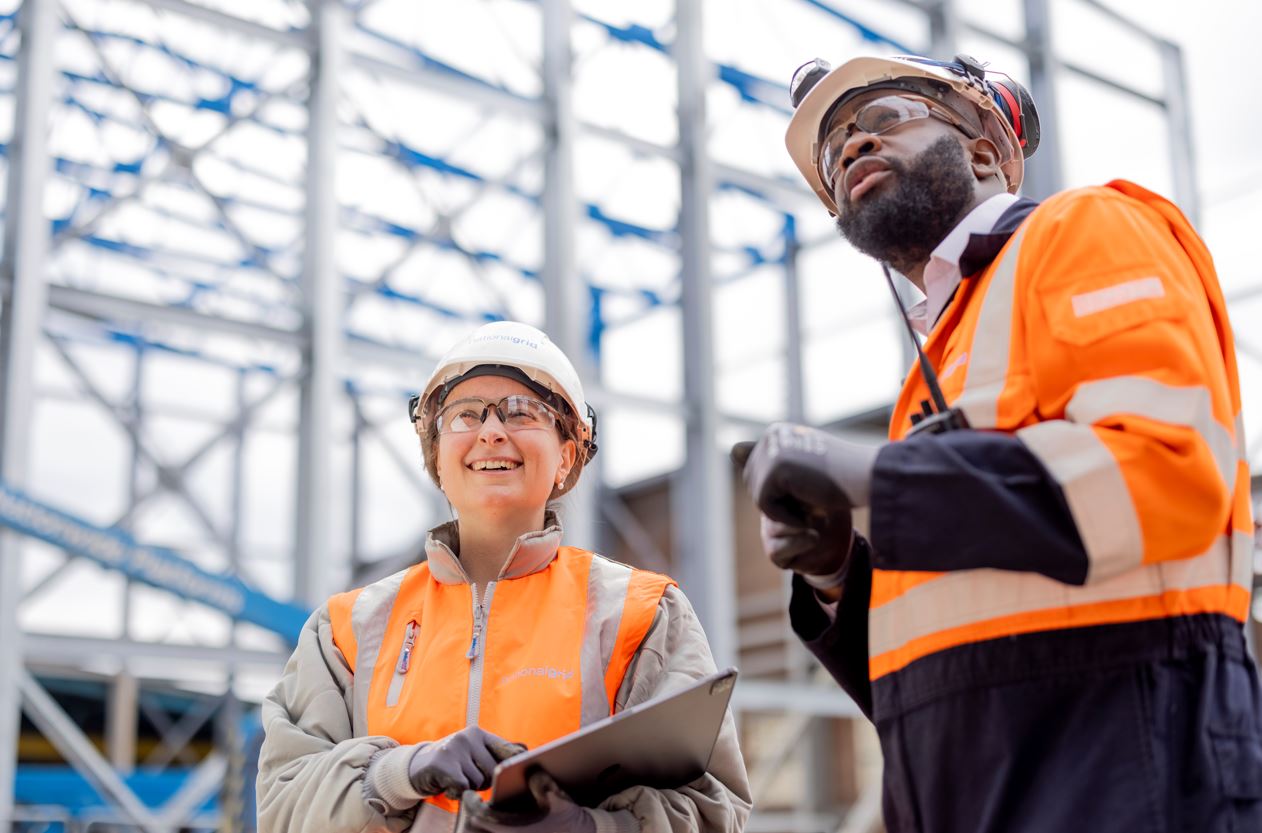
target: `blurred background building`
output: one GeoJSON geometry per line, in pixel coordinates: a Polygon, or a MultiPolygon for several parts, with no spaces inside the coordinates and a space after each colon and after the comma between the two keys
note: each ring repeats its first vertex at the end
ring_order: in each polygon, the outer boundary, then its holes
{"type": "Polygon", "coordinates": [[[1236,326],[1253,471],[1262,463],[1262,281],[1254,251],[1262,185],[1261,118],[1234,87],[1262,12],[1161,2],[1050,0],[0,0],[0,175],[4,182],[0,291],[0,822],[19,830],[250,829],[257,704],[278,674],[304,614],[330,594],[392,573],[417,559],[425,531],[450,513],[424,474],[404,405],[445,348],[482,322],[509,317],[542,326],[579,364],[600,419],[600,457],[566,510],[568,541],[677,576],[699,610],[719,661],[743,668],[735,700],[757,804],[750,831],[878,831],[879,754],[872,731],[792,639],[784,614],[786,584],[758,552],[754,514],[733,481],[724,450],[777,418],[812,422],[876,443],[909,358],[877,266],[840,241],[827,215],[793,173],[783,145],[789,74],[817,54],[837,63],[856,53],[975,54],[1033,89],[1042,117],[1043,142],[1026,175],[1029,196],[1125,176],[1173,198],[1200,225],[1216,255],[1236,326]]]}

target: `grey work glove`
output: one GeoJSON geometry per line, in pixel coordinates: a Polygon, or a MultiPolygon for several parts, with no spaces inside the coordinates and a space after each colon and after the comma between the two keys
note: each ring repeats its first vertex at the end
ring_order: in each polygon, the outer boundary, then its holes
{"type": "Polygon", "coordinates": [[[457,800],[465,790],[481,790],[489,787],[495,766],[501,761],[527,750],[525,746],[507,741],[472,725],[437,741],[419,745],[409,762],[408,775],[414,788],[424,797],[440,794],[457,800]]]}
{"type": "Polygon", "coordinates": [[[787,423],[775,423],[768,428],[756,444],[738,443],[732,450],[733,459],[743,464],[744,480],[755,503],[762,512],[773,520],[801,527],[811,526],[811,521],[868,505],[870,498],[872,474],[879,448],[843,441],[815,428],[787,423]]]}
{"type": "Polygon", "coordinates": [[[467,791],[461,799],[461,808],[455,833],[596,833],[595,819],[589,811],[574,803],[546,772],[538,769],[529,776],[528,785],[538,809],[525,812],[509,812],[495,809],[485,802],[477,792],[467,791]]]}
{"type": "Polygon", "coordinates": [[[844,581],[853,539],[850,511],[831,514],[812,522],[811,526],[804,527],[786,524],[773,520],[765,515],[761,516],[760,535],[764,551],[776,566],[800,574],[807,583],[820,590],[841,586],[844,581]]]}

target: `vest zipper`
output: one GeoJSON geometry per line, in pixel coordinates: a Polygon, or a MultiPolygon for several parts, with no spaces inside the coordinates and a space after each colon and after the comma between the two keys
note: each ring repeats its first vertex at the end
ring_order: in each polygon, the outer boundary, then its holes
{"type": "Polygon", "coordinates": [[[485,627],[496,582],[492,581],[487,584],[483,597],[479,601],[477,584],[471,584],[473,603],[473,630],[471,643],[466,656],[471,662],[469,678],[466,715],[466,726],[477,725],[480,706],[480,700],[485,649],[485,627]]]}
{"type": "Polygon", "coordinates": [[[397,704],[406,675],[409,669],[414,646],[417,628],[416,620],[410,620],[407,625],[404,640],[387,695],[386,706],[391,708],[397,704]]]}

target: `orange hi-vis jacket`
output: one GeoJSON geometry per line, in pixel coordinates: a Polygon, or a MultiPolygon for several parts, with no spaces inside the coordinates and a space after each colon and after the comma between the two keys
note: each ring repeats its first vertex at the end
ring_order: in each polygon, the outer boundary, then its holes
{"type": "MultiPolygon", "coordinates": [[[[924,346],[950,404],[963,410],[973,430],[1014,433],[1048,471],[1064,495],[1088,558],[1085,584],[1076,586],[1019,568],[958,570],[946,573],[873,569],[868,624],[869,677],[874,682],[922,658],[960,646],[1021,634],[1204,614],[1219,614],[1244,622],[1250,607],[1253,526],[1235,355],[1227,311],[1209,253],[1177,207],[1133,184],[1117,180],[1104,187],[1063,192],[1034,209],[985,271],[962,282],[924,346]]],[[[902,390],[891,420],[890,439],[906,437],[922,401],[931,398],[918,368],[913,369],[902,390]]]]}
{"type": "MultiPolygon", "coordinates": [[[[639,646],[653,622],[663,592],[675,582],[664,576],[627,567],[581,549],[557,546],[560,530],[555,526],[519,541],[499,579],[482,587],[468,582],[457,557],[441,537],[430,537],[427,560],[398,575],[396,582],[383,582],[332,597],[329,607],[335,643],[356,673],[352,713],[362,734],[392,737],[401,744],[437,740],[474,724],[495,735],[533,748],[612,714],[616,694],[639,646]]],[[[459,802],[440,795],[426,801],[452,814],[459,802]]]]}

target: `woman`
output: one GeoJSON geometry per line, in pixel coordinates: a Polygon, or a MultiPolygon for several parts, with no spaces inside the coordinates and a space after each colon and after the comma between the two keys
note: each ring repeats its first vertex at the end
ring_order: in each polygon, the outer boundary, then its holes
{"type": "MultiPolygon", "coordinates": [[[[309,619],[281,680],[263,705],[264,740],[258,782],[260,831],[451,831],[463,790],[486,790],[496,762],[709,674],[715,669],[703,631],[686,599],[670,579],[561,544],[562,530],[548,503],[572,489],[595,451],[595,420],[570,361],[543,333],[522,323],[498,322],[481,327],[442,358],[422,394],[408,404],[427,470],[452,505],[458,519],[429,531],[425,561],[375,584],[333,597],[309,619]]],[[[751,807],[747,780],[731,714],[727,715],[707,774],[677,791],[633,787],[591,808],[578,808],[545,775],[530,784],[543,811],[527,817],[497,814],[474,792],[465,799],[465,830],[525,833],[594,833],[598,831],[740,831],[751,807]]]]}

